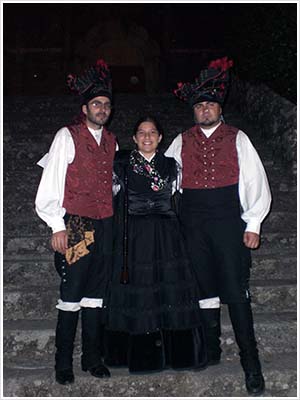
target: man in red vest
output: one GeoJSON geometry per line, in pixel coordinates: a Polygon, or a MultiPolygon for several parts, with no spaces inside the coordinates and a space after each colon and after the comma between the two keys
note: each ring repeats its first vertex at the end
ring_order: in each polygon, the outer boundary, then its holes
{"type": "Polygon", "coordinates": [[[237,128],[223,123],[222,108],[228,84],[229,75],[228,71],[233,62],[224,57],[209,64],[208,68],[201,71],[198,79],[193,83],[179,83],[175,93],[180,99],[188,102],[193,109],[196,125],[176,137],[166,152],[166,156],[174,157],[182,168],[181,179],[181,217],[188,250],[203,296],[199,302],[205,325],[209,361],[208,365],[219,364],[221,355],[220,340],[220,303],[227,304],[236,340],[240,350],[240,361],[245,373],[246,387],[249,394],[256,395],[263,393],[265,384],[261,369],[255,337],[250,299],[249,283],[251,260],[250,249],[258,248],[260,239],[260,225],[270,210],[271,196],[265,171],[258,155],[246,134],[237,128]]]}
{"type": "Polygon", "coordinates": [[[80,309],[82,321],[82,354],[81,363],[83,371],[88,371],[94,376],[101,378],[111,376],[109,371],[102,363],[102,338],[107,285],[111,267],[112,251],[112,192],[113,162],[117,145],[115,136],[104,127],[111,114],[112,91],[110,71],[104,60],[98,60],[95,66],[91,67],[78,77],[69,74],[68,81],[69,86],[80,95],[83,117],[81,122],[63,128],[58,131],[47,154],[40,163],[44,168],[36,199],[36,211],[39,216],[52,230],[51,244],[55,254],[55,266],[61,277],[60,298],[57,305],[58,319],[56,330],[56,346],[55,363],[56,379],[59,384],[66,384],[74,382],[74,378],[72,361],[74,342],[80,309]]]}

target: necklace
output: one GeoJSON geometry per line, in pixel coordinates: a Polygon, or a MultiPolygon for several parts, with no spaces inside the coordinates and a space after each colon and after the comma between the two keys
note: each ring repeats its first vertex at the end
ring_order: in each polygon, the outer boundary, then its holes
{"type": "Polygon", "coordinates": [[[169,180],[168,176],[166,179],[161,178],[160,174],[155,168],[155,157],[153,157],[151,161],[147,161],[137,150],[132,150],[130,157],[130,164],[133,168],[133,172],[151,179],[150,187],[154,191],[158,191],[163,189],[169,180]]]}

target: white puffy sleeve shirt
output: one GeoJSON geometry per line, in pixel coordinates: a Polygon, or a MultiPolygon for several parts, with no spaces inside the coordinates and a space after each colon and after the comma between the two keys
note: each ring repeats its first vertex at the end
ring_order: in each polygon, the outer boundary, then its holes
{"type": "MultiPolygon", "coordinates": [[[[271,193],[266,174],[262,163],[255,149],[247,135],[243,131],[239,130],[237,134],[236,143],[239,167],[239,196],[242,209],[241,218],[247,223],[245,231],[252,232],[259,234],[262,222],[270,210],[271,202],[271,193]]],[[[165,153],[166,157],[173,157],[179,164],[182,168],[182,160],[181,156],[182,144],[182,134],[179,134],[173,141],[165,153]]],[[[208,138],[217,127],[203,131],[208,138]]]]}
{"type": "MultiPolygon", "coordinates": [[[[68,165],[74,160],[75,154],[75,146],[70,132],[67,127],[62,127],[56,134],[49,151],[37,164],[44,168],[35,201],[36,211],[39,217],[47,223],[54,233],[65,230],[64,216],[66,211],[63,205],[65,182],[68,165]]],[[[95,130],[88,128],[91,133],[99,145],[100,145],[102,134],[102,128],[98,130],[95,130]]],[[[116,150],[118,150],[118,145],[116,145],[116,150]]]]}

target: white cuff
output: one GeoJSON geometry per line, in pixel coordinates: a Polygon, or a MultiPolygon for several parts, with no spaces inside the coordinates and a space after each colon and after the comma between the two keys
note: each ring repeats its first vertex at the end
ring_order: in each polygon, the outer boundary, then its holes
{"type": "Polygon", "coordinates": [[[81,307],[96,308],[98,307],[101,308],[103,307],[103,299],[100,299],[88,298],[85,297],[81,299],[80,303],[79,303],[81,307]]]}
{"type": "Polygon", "coordinates": [[[199,305],[201,309],[207,309],[220,308],[220,299],[219,297],[215,297],[213,298],[209,298],[201,300],[199,300],[199,305]]]}
{"type": "Polygon", "coordinates": [[[58,303],[56,306],[57,309],[64,311],[69,311],[74,312],[79,311],[81,307],[80,308],[80,303],[74,302],[65,302],[60,299],[59,298],[58,303]]]}
{"type": "Polygon", "coordinates": [[[245,231],[250,232],[251,232],[255,233],[259,235],[260,234],[260,230],[261,224],[260,222],[256,220],[251,220],[253,221],[249,221],[247,224],[245,231]]]}
{"type": "Polygon", "coordinates": [[[57,217],[51,221],[52,223],[52,227],[51,225],[52,231],[52,233],[55,233],[66,230],[66,225],[65,227],[64,219],[60,217],[57,217]]]}

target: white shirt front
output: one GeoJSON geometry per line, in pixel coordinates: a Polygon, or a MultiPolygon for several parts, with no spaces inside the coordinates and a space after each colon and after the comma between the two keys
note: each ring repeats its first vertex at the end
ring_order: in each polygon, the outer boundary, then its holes
{"type": "MultiPolygon", "coordinates": [[[[65,183],[66,176],[68,165],[73,162],[75,155],[75,146],[70,132],[67,127],[62,127],[56,134],[49,151],[37,164],[44,168],[41,180],[38,189],[35,202],[36,207],[36,211],[40,218],[46,222],[48,226],[52,229],[53,233],[65,230],[64,216],[66,212],[65,208],[63,206],[65,183]]],[[[93,136],[99,146],[101,142],[103,128],[96,130],[89,128],[88,129],[93,136]]],[[[118,145],[116,145],[116,150],[118,150],[118,145]]]]}
{"type": "MultiPolygon", "coordinates": [[[[271,194],[266,174],[261,161],[249,138],[243,131],[239,130],[236,139],[236,145],[238,157],[239,169],[239,196],[242,209],[241,217],[247,224],[245,231],[252,232],[259,234],[262,222],[270,210],[271,202],[271,194]]],[[[182,134],[179,134],[173,141],[165,153],[165,156],[175,158],[182,169],[182,159],[181,155],[182,145],[182,134]]],[[[205,129],[201,128],[206,137],[210,137],[220,124],[213,128],[205,129]]]]}

